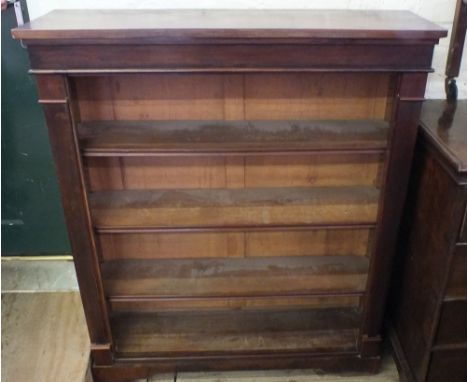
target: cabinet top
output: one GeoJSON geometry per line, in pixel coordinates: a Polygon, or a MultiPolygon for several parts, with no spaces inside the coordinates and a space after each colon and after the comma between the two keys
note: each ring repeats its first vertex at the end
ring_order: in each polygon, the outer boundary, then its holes
{"type": "Polygon", "coordinates": [[[421,124],[423,133],[449,163],[457,172],[466,173],[467,169],[467,150],[466,146],[467,142],[467,104],[466,100],[460,100],[455,104],[448,103],[444,100],[429,100],[424,102],[421,114],[421,124]]]}
{"type": "Polygon", "coordinates": [[[435,24],[407,11],[323,10],[55,10],[12,31],[14,38],[30,41],[48,40],[52,42],[56,40],[72,43],[84,40],[97,40],[105,42],[112,40],[166,40],[170,42],[185,41],[232,39],[385,39],[395,40],[412,39],[436,40],[447,35],[447,31],[435,24]]]}

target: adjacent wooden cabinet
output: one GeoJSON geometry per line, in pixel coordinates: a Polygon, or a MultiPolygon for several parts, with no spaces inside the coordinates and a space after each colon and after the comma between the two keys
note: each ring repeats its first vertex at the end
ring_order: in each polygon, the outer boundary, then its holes
{"type": "Polygon", "coordinates": [[[28,45],[32,69],[47,119],[92,347],[93,370],[96,381],[127,381],[161,371],[307,367],[331,371],[377,371],[379,365],[382,322],[394,247],[408,179],[421,106],[434,46],[447,31],[410,13],[398,11],[56,11],[14,30],[13,35],[28,45]]]}
{"type": "Polygon", "coordinates": [[[466,241],[466,139],[467,132],[466,101],[448,102],[441,100],[426,101],[423,108],[410,185],[399,242],[399,257],[396,262],[394,282],[394,298],[391,311],[392,339],[401,370],[408,381],[426,382],[464,382],[467,378],[466,337],[467,308],[466,293],[467,274],[466,241]]]}

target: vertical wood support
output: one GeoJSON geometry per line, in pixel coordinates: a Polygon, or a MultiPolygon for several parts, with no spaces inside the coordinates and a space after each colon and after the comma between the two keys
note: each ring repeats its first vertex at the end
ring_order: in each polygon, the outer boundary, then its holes
{"type": "Polygon", "coordinates": [[[380,351],[381,340],[380,335],[383,325],[387,295],[391,278],[393,259],[399,229],[399,225],[403,210],[412,162],[414,148],[416,141],[421,108],[424,97],[427,77],[427,73],[405,73],[400,75],[392,121],[392,128],[389,147],[387,152],[388,160],[384,190],[381,199],[378,221],[376,244],[371,261],[367,288],[367,292],[364,298],[363,313],[364,320],[361,330],[361,351],[363,357],[377,356],[380,351]]]}
{"type": "Polygon", "coordinates": [[[94,358],[94,362],[100,364],[110,364],[112,360],[111,346],[112,341],[105,298],[103,290],[94,234],[88,204],[87,193],[82,171],[81,159],[74,125],[67,79],[65,75],[37,75],[37,81],[39,100],[43,107],[47,123],[51,145],[56,167],[69,237],[71,244],[78,281],[86,319],[92,346],[92,356],[96,348],[99,354],[94,358]],[[104,350],[107,354],[103,355],[104,350]]]}

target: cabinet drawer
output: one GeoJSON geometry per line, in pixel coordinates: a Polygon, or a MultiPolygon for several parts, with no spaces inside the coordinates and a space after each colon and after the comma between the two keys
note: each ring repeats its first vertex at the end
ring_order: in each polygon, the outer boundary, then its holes
{"type": "Polygon", "coordinates": [[[448,281],[446,292],[446,296],[449,298],[466,298],[467,270],[466,245],[458,244],[455,248],[448,281]]]}
{"type": "Polygon", "coordinates": [[[436,345],[441,345],[462,344],[466,343],[467,333],[466,329],[467,313],[467,308],[465,299],[458,301],[450,301],[443,304],[439,322],[439,326],[437,332],[435,342],[436,345]]]}
{"type": "Polygon", "coordinates": [[[427,381],[430,382],[465,382],[467,377],[467,372],[466,349],[453,349],[451,350],[444,350],[432,352],[427,381]]]}

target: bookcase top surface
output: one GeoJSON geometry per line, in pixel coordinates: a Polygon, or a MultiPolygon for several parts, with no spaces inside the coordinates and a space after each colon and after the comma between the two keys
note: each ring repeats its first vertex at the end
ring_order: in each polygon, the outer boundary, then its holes
{"type": "Polygon", "coordinates": [[[194,43],[198,39],[284,39],[288,38],[311,39],[351,39],[436,40],[447,35],[447,30],[408,11],[343,10],[256,10],[56,10],[12,30],[14,38],[28,40],[66,40],[70,42],[82,40],[94,40],[107,41],[111,40],[162,39],[173,41],[191,39],[194,43]]]}

